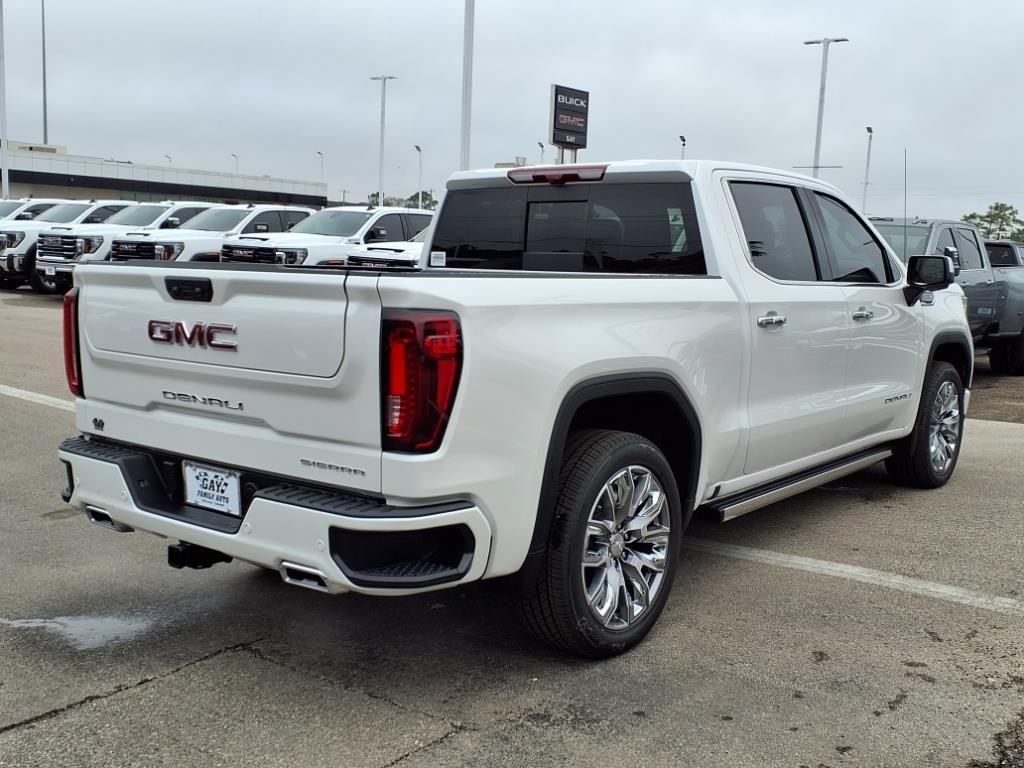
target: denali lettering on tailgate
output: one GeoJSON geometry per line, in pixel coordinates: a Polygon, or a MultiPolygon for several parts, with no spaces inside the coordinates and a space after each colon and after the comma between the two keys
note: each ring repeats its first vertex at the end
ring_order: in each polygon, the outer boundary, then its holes
{"type": "Polygon", "coordinates": [[[218,324],[190,323],[183,321],[150,320],[148,324],[148,336],[153,342],[202,347],[221,350],[237,350],[237,342],[216,338],[220,335],[236,335],[237,329],[235,325],[218,324]]]}
{"type": "Polygon", "coordinates": [[[233,402],[229,400],[217,398],[196,396],[188,393],[177,393],[173,391],[163,390],[162,395],[165,400],[171,400],[227,409],[231,410],[240,411],[244,410],[244,403],[240,402],[233,402]]]}

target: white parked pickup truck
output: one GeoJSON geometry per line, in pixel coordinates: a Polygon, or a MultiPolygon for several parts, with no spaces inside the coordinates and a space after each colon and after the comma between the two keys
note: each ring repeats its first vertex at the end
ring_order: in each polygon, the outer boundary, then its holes
{"type": "Polygon", "coordinates": [[[36,269],[35,264],[40,233],[57,225],[100,224],[122,209],[135,205],[133,201],[113,200],[91,200],[87,201],[72,201],[56,204],[29,220],[6,221],[0,224],[0,244],[7,245],[0,258],[4,263],[5,275],[15,279],[26,280],[36,293],[53,294],[57,289],[55,269],[52,275],[36,269]]]}
{"type": "Polygon", "coordinates": [[[431,224],[434,212],[416,209],[343,206],[322,209],[297,225],[288,232],[274,235],[244,235],[226,240],[221,250],[221,261],[241,263],[278,263],[290,265],[343,265],[349,253],[367,243],[409,240],[431,224]]]}
{"type": "Polygon", "coordinates": [[[145,259],[192,261],[219,261],[221,244],[226,238],[246,233],[284,232],[313,213],[313,209],[297,206],[251,205],[224,205],[206,210],[188,221],[186,227],[169,232],[160,230],[131,232],[113,240],[110,260],[145,259]]]}
{"type": "Polygon", "coordinates": [[[895,480],[926,489],[946,484],[958,463],[974,355],[961,290],[946,255],[913,257],[905,267],[841,193],[824,182],[783,171],[710,161],[637,161],[458,173],[452,178],[428,242],[429,264],[416,270],[145,262],[82,265],[65,305],[65,356],[79,432],[58,449],[68,473],[64,499],[98,524],[116,531],[144,530],[171,539],[170,565],[196,568],[235,558],[279,571],[285,582],[326,592],[398,595],[514,575],[527,624],[543,641],[581,655],[604,656],[624,651],[646,635],[664,607],[679,565],[682,533],[694,512],[724,521],[884,460],[895,480]]]}
{"type": "Polygon", "coordinates": [[[79,262],[109,260],[113,238],[134,230],[142,231],[176,229],[198,214],[218,204],[193,201],[166,201],[161,203],[142,203],[120,210],[102,224],[55,225],[50,229],[41,232],[38,239],[35,269],[51,279],[60,293],[66,292],[72,286],[72,273],[79,262]]]}

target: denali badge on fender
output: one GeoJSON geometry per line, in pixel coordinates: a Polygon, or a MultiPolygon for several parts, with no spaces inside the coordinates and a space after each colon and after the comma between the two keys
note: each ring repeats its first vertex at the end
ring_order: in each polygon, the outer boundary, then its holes
{"type": "Polygon", "coordinates": [[[237,343],[233,341],[227,341],[216,337],[226,335],[235,335],[237,330],[236,326],[223,324],[188,323],[183,321],[150,320],[148,324],[148,335],[153,342],[191,346],[206,347],[212,349],[237,351],[237,343]]]}
{"type": "Polygon", "coordinates": [[[165,390],[161,392],[164,399],[197,404],[214,407],[223,408],[230,410],[240,411],[244,410],[244,403],[240,402],[232,403],[232,401],[218,398],[197,396],[187,393],[178,393],[171,391],[165,390]]]}

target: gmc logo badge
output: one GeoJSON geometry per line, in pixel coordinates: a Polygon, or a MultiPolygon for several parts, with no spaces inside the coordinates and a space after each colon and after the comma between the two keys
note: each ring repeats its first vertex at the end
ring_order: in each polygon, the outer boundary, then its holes
{"type": "Polygon", "coordinates": [[[184,346],[236,351],[237,343],[232,340],[226,340],[219,337],[236,335],[236,326],[223,324],[188,323],[183,321],[174,321],[152,320],[148,322],[148,335],[151,340],[158,343],[175,344],[184,346]]]}

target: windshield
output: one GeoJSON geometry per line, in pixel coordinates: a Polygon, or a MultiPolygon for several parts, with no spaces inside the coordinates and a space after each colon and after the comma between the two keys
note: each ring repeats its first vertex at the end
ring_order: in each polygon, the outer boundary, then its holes
{"type": "Polygon", "coordinates": [[[323,210],[308,217],[293,227],[290,231],[320,235],[337,236],[353,236],[370,217],[370,213],[359,211],[329,210],[323,210]]]}
{"type": "Polygon", "coordinates": [[[8,201],[0,203],[0,218],[7,218],[20,208],[24,204],[17,201],[8,201]]]}
{"type": "Polygon", "coordinates": [[[65,204],[58,204],[37,216],[35,220],[38,221],[58,223],[67,223],[72,221],[80,216],[92,207],[88,204],[80,204],[69,203],[65,204]]]}
{"type": "Polygon", "coordinates": [[[188,229],[211,231],[227,231],[233,229],[245,218],[249,211],[244,209],[209,209],[188,220],[188,229]]]}
{"type": "Polygon", "coordinates": [[[917,225],[887,224],[879,224],[875,223],[875,227],[891,246],[902,262],[906,263],[909,256],[925,254],[929,236],[929,227],[917,225]]]}
{"type": "Polygon", "coordinates": [[[116,213],[108,219],[106,223],[111,224],[139,226],[153,223],[159,215],[168,210],[169,206],[159,205],[141,205],[137,206],[130,206],[116,213]]]}
{"type": "Polygon", "coordinates": [[[1008,244],[986,244],[986,248],[990,262],[992,267],[1008,267],[1019,266],[1012,246],[1008,244]]]}

